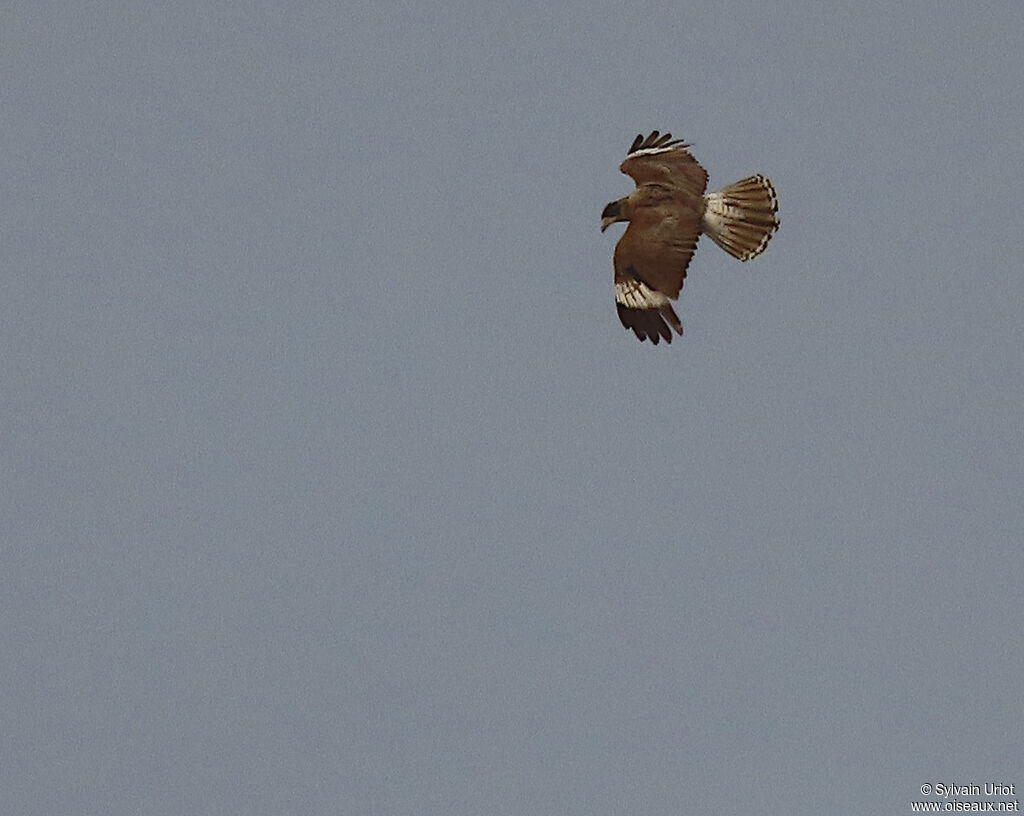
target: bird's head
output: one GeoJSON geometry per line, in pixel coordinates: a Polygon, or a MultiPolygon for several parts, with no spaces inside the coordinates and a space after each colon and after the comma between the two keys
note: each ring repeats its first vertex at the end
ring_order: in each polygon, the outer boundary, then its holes
{"type": "Polygon", "coordinates": [[[604,209],[601,216],[601,231],[603,232],[612,224],[621,221],[628,221],[629,219],[625,206],[627,199],[619,199],[608,204],[604,209]]]}

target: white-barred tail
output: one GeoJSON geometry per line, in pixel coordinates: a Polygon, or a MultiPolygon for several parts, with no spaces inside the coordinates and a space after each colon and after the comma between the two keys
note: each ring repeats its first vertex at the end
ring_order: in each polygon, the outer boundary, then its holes
{"type": "Polygon", "coordinates": [[[702,231],[724,250],[741,261],[746,261],[755,257],[765,250],[772,235],[779,225],[777,195],[771,180],[761,175],[754,175],[716,191],[704,195],[705,207],[702,223],[702,231]]]}

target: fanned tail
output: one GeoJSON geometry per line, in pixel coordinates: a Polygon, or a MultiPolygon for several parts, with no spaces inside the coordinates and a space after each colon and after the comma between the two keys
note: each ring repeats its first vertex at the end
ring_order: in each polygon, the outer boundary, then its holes
{"type": "Polygon", "coordinates": [[[705,208],[702,224],[702,231],[724,250],[741,261],[746,261],[755,257],[765,250],[774,232],[779,227],[777,194],[771,180],[761,175],[754,175],[704,196],[705,208]]]}

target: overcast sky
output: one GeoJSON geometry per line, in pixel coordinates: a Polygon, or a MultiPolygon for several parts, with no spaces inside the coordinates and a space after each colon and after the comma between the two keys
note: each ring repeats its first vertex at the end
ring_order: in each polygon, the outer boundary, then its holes
{"type": "Polygon", "coordinates": [[[1024,3],[780,3],[180,2],[6,3],[0,10],[0,263],[0,541],[1,812],[26,816],[64,814],[471,814],[908,813],[925,783],[1023,783],[1024,279],[1024,3]],[[757,171],[775,180],[783,224],[764,256],[743,265],[702,239],[677,308],[687,332],[669,347],[636,342],[614,315],[611,257],[621,226],[599,233],[601,208],[633,187],[617,168],[636,134],[658,129],[688,140],[715,188],[757,171]]]}

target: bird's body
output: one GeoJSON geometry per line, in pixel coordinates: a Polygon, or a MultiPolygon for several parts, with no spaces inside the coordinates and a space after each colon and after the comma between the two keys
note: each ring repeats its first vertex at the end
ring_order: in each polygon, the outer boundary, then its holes
{"type": "Polygon", "coordinates": [[[640,340],[650,339],[656,345],[661,338],[671,343],[673,329],[681,336],[683,327],[670,302],[678,297],[699,236],[702,232],[735,257],[745,262],[762,252],[779,224],[777,196],[772,181],[761,175],[751,176],[713,193],[705,193],[708,176],[681,140],[672,140],[671,134],[654,131],[649,137],[637,136],[619,169],[634,180],[638,186],[630,195],[608,204],[602,214],[602,231],[614,222],[627,221],[629,225],[616,246],[614,256],[616,309],[623,326],[632,330],[640,340]]]}

